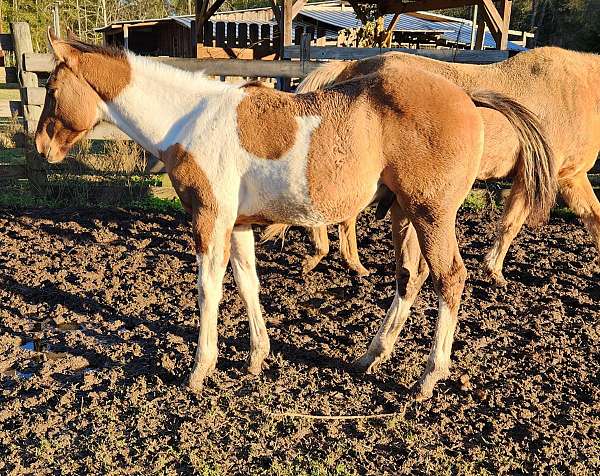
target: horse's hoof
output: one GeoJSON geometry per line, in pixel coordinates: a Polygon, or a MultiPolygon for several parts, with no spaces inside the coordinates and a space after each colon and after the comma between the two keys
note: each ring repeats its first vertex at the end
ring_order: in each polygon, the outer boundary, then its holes
{"type": "Polygon", "coordinates": [[[247,360],[246,365],[246,372],[254,376],[258,376],[262,371],[268,369],[269,367],[265,360],[266,356],[268,355],[268,350],[265,354],[264,352],[251,354],[247,360]]]}
{"type": "Polygon", "coordinates": [[[500,288],[508,286],[508,281],[504,277],[501,271],[497,271],[486,265],[484,268],[485,273],[495,286],[500,288]]]}
{"type": "Polygon", "coordinates": [[[495,286],[499,288],[503,288],[507,286],[508,282],[504,277],[502,273],[490,273],[490,278],[495,286]]]}
{"type": "Polygon", "coordinates": [[[358,372],[367,374],[371,374],[376,372],[382,362],[385,360],[383,356],[372,356],[368,351],[365,354],[354,361],[352,365],[358,372]]]}
{"type": "Polygon", "coordinates": [[[193,392],[197,394],[201,392],[205,381],[207,377],[211,375],[216,369],[216,360],[213,362],[208,362],[196,364],[193,369],[189,378],[188,384],[188,388],[193,392]]]}
{"type": "Polygon", "coordinates": [[[194,374],[192,374],[189,379],[188,383],[188,387],[191,392],[197,395],[198,395],[202,392],[204,379],[205,378],[197,376],[194,374]]]}
{"type": "Polygon", "coordinates": [[[316,266],[320,263],[321,259],[319,258],[313,257],[309,257],[311,258],[308,258],[303,261],[302,270],[303,274],[307,274],[313,271],[316,266]]]}
{"type": "Polygon", "coordinates": [[[360,264],[356,265],[357,264],[353,264],[349,265],[350,270],[354,272],[357,276],[364,277],[370,275],[371,272],[366,268],[360,264]]]}
{"type": "Polygon", "coordinates": [[[421,385],[417,385],[413,391],[413,396],[415,401],[419,401],[418,402],[427,400],[432,397],[433,394],[431,389],[424,389],[421,385]]]}

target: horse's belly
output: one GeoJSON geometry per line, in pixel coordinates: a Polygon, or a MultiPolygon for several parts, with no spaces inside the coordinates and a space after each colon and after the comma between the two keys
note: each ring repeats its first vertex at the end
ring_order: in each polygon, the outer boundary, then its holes
{"type": "Polygon", "coordinates": [[[247,174],[241,186],[239,215],[248,216],[261,216],[267,222],[292,224],[310,226],[338,223],[355,215],[370,203],[377,190],[379,176],[375,174],[357,175],[351,180],[324,174],[318,184],[311,184],[304,169],[298,168],[296,173],[287,169],[278,171],[274,167],[268,174],[263,170],[255,170],[252,174],[247,174]]]}

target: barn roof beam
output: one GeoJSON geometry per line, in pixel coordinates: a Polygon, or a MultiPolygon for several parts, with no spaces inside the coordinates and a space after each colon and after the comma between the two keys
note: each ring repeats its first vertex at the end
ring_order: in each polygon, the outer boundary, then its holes
{"type": "MultiPolygon", "coordinates": [[[[350,2],[354,8],[354,3],[362,4],[369,3],[377,3],[382,14],[391,14],[406,13],[418,11],[440,10],[478,4],[479,10],[478,18],[483,20],[494,38],[497,48],[502,50],[507,48],[508,43],[509,27],[512,4],[512,0],[499,0],[499,10],[494,3],[494,0],[417,0],[409,2],[405,2],[397,0],[381,0],[378,2],[372,2],[360,0],[351,0],[350,2]]],[[[483,36],[483,30],[478,27],[478,37],[483,36]]],[[[359,10],[355,10],[360,19],[359,10]]]]}

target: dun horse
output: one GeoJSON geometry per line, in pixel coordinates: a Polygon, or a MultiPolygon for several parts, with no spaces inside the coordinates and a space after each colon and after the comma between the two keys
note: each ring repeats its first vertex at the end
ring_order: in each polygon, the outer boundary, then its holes
{"type": "MultiPolygon", "coordinates": [[[[217,358],[217,314],[227,262],[231,261],[236,284],[247,309],[250,326],[249,372],[259,374],[270,345],[259,302],[252,223],[285,223],[314,227],[348,220],[370,203],[381,181],[397,196],[392,222],[397,248],[400,223],[407,216],[414,226],[439,298],[437,327],[427,366],[416,389],[418,398],[429,398],[436,382],[449,374],[450,354],[466,273],[455,236],[455,217],[478,172],[483,148],[483,121],[476,105],[511,111],[511,119],[529,133],[519,137],[535,151],[547,151],[534,118],[511,100],[489,92],[465,94],[461,88],[438,76],[412,67],[392,68],[322,91],[301,95],[283,93],[252,83],[239,87],[178,70],[126,52],[88,45],[74,40],[62,41],[49,35],[57,64],[49,80],[45,105],[36,134],[36,149],[51,162],[61,162],[71,147],[101,120],[112,122],[149,151],[162,159],[183,205],[190,212],[198,266],[198,290],[200,324],[197,352],[189,383],[192,390],[199,391],[206,377],[215,369],[217,358]]],[[[387,315],[400,317],[409,312],[411,285],[399,274],[395,298],[387,315]]]]}
{"type": "MultiPolygon", "coordinates": [[[[486,269],[496,283],[502,285],[506,283],[502,274],[503,262],[511,243],[528,217],[535,223],[545,216],[553,196],[552,183],[553,167],[558,173],[558,185],[565,202],[584,222],[596,246],[600,252],[600,204],[585,173],[592,168],[600,150],[600,56],[575,52],[553,47],[545,47],[522,53],[499,64],[483,66],[448,63],[402,53],[391,53],[362,60],[346,62],[332,62],[313,72],[299,85],[298,92],[305,92],[374,72],[387,65],[418,67],[441,75],[470,92],[481,88],[500,92],[512,97],[538,115],[556,155],[557,164],[530,163],[522,159],[515,131],[505,119],[492,111],[482,111],[485,125],[484,153],[478,178],[484,180],[511,177],[515,180],[498,229],[497,239],[485,259],[486,269]]],[[[360,274],[368,273],[360,262],[357,250],[354,218],[340,224],[340,250],[349,267],[360,274]]],[[[317,253],[305,261],[305,270],[311,270],[329,251],[326,229],[311,230],[317,253]]],[[[273,226],[266,230],[265,237],[277,236],[283,231],[281,227],[273,226]]],[[[414,233],[407,234],[414,239],[414,233]]]]}

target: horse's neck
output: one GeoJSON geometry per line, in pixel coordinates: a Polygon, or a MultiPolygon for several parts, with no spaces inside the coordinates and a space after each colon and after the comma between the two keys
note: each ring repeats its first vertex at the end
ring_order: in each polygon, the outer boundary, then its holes
{"type": "Polygon", "coordinates": [[[131,66],[131,81],[123,91],[112,101],[106,104],[105,116],[108,121],[113,123],[148,151],[157,156],[175,142],[177,135],[188,121],[200,114],[206,98],[225,93],[233,89],[230,85],[208,79],[197,73],[190,73],[139,57],[128,54],[128,59],[131,66]]]}

